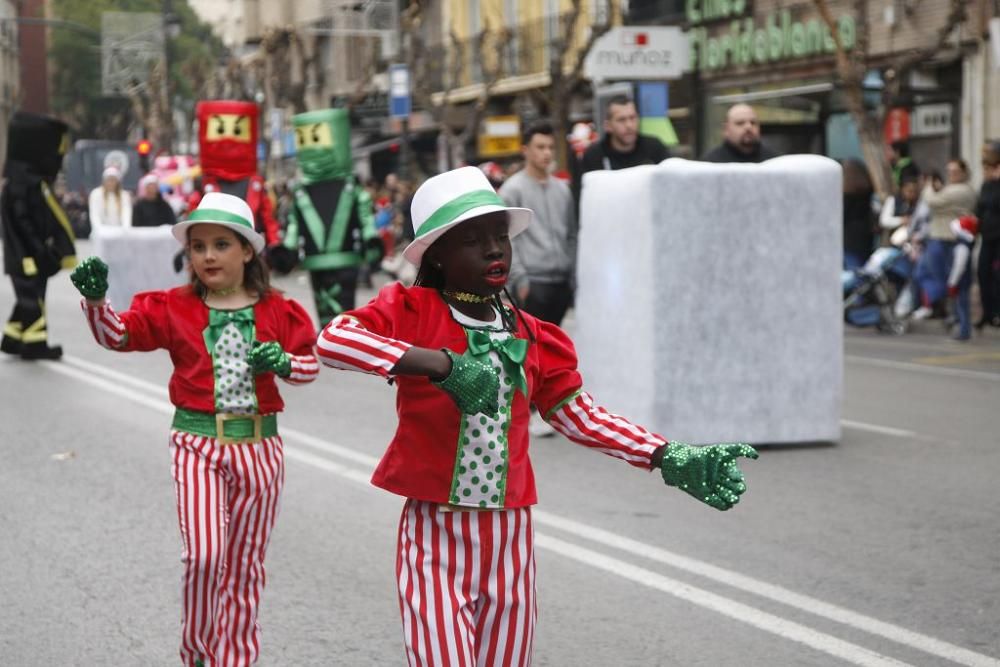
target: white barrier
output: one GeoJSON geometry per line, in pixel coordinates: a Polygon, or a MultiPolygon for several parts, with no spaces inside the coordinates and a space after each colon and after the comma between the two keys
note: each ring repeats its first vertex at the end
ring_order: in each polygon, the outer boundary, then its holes
{"type": "Polygon", "coordinates": [[[186,267],[177,273],[173,267],[174,258],[182,247],[172,235],[170,226],[127,228],[101,226],[92,230],[91,237],[94,253],[109,265],[109,289],[107,297],[114,309],[121,311],[129,308],[133,296],[138,292],[169,288],[186,283],[189,279],[186,267]]]}
{"type": "Polygon", "coordinates": [[[655,166],[586,173],[582,195],[575,339],[585,386],[600,404],[672,439],[698,443],[742,440],[757,444],[839,440],[842,391],[842,211],[841,168],[835,161],[819,156],[799,155],[777,158],[762,164],[713,164],[672,159],[655,166]]]}

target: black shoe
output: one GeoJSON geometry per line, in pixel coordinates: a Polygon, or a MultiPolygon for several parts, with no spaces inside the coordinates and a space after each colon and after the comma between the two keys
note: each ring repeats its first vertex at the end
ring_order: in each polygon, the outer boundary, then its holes
{"type": "Polygon", "coordinates": [[[4,336],[0,342],[0,352],[13,355],[20,355],[22,350],[22,342],[8,336],[4,336]]]}
{"type": "Polygon", "coordinates": [[[990,326],[996,328],[1000,328],[1000,315],[994,315],[989,321],[990,326]]]}
{"type": "Polygon", "coordinates": [[[24,345],[21,351],[21,358],[25,360],[57,360],[61,358],[63,353],[61,346],[50,346],[43,343],[37,344],[24,345]]]}

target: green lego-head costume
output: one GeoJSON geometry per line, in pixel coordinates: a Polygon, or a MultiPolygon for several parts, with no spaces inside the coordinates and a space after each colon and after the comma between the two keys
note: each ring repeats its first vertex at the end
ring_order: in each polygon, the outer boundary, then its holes
{"type": "Polygon", "coordinates": [[[317,181],[349,178],[353,172],[353,164],[350,148],[350,127],[348,113],[346,109],[323,109],[295,115],[292,119],[295,133],[297,156],[305,185],[317,181]]]}

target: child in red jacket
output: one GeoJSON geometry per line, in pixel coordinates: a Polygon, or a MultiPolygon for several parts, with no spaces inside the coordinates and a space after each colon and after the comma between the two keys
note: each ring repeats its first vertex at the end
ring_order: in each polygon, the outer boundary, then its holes
{"type": "Polygon", "coordinates": [[[284,474],[282,441],[277,431],[277,414],[283,407],[274,376],[294,385],[314,381],[319,367],[313,352],[315,328],[303,307],[270,288],[267,269],[260,256],[266,241],[253,227],[253,213],[244,201],[232,195],[209,193],[187,220],[173,227],[174,235],[185,247],[193,274],[190,285],[169,290],[137,294],[128,312],[116,313],[103,297],[108,289],[107,267],[97,256],[86,259],[70,277],[85,299],[82,306],[96,341],[106,348],[119,351],[168,350],[175,369],[169,383],[170,400],[176,407],[170,438],[180,528],[183,541],[183,634],[180,653],[184,665],[250,665],[259,655],[258,604],[264,585],[264,556],[278,509],[284,474]]]}
{"type": "Polygon", "coordinates": [[[757,455],[748,445],[717,445],[696,448],[667,440],[597,406],[583,388],[573,344],[560,328],[509,308],[499,301],[511,262],[511,239],[531,222],[531,210],[506,207],[480,170],[468,166],[431,178],[415,194],[411,210],[416,237],[403,256],[420,269],[414,288],[390,284],[369,305],[337,316],[322,332],[317,345],[321,361],[330,366],[396,378],[398,428],[372,479],[375,485],[407,498],[400,521],[396,570],[407,654],[410,664],[523,665],[530,663],[535,619],[535,567],[530,507],[537,499],[528,450],[529,406],[534,404],[549,423],[569,439],[647,470],[659,468],[665,480],[721,511],[732,507],[746,489],[735,458],[757,455]]]}

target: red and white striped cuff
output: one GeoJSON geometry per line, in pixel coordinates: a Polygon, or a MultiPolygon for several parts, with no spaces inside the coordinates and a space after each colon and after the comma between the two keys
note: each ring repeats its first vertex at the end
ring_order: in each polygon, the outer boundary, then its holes
{"type": "Polygon", "coordinates": [[[605,408],[594,405],[592,397],[587,392],[579,392],[562,403],[547,416],[547,421],[567,438],[577,443],[623,460],[634,466],[649,469],[652,464],[651,457],[657,448],[668,443],[665,439],[633,424],[623,417],[608,412],[605,408]]]}
{"type": "Polygon", "coordinates": [[[319,371],[319,364],[315,355],[308,354],[306,355],[289,355],[291,363],[291,373],[286,377],[281,379],[290,384],[305,384],[311,382],[316,379],[319,371]]]}
{"type": "Polygon", "coordinates": [[[100,305],[92,305],[83,298],[81,306],[96,342],[107,349],[117,350],[123,347],[125,343],[127,332],[124,324],[110,304],[105,301],[100,305]]]}
{"type": "Polygon", "coordinates": [[[340,369],[358,371],[386,376],[390,375],[391,370],[413,345],[367,331],[356,318],[341,315],[333,319],[322,331],[316,343],[320,361],[325,365],[340,369]]]}

